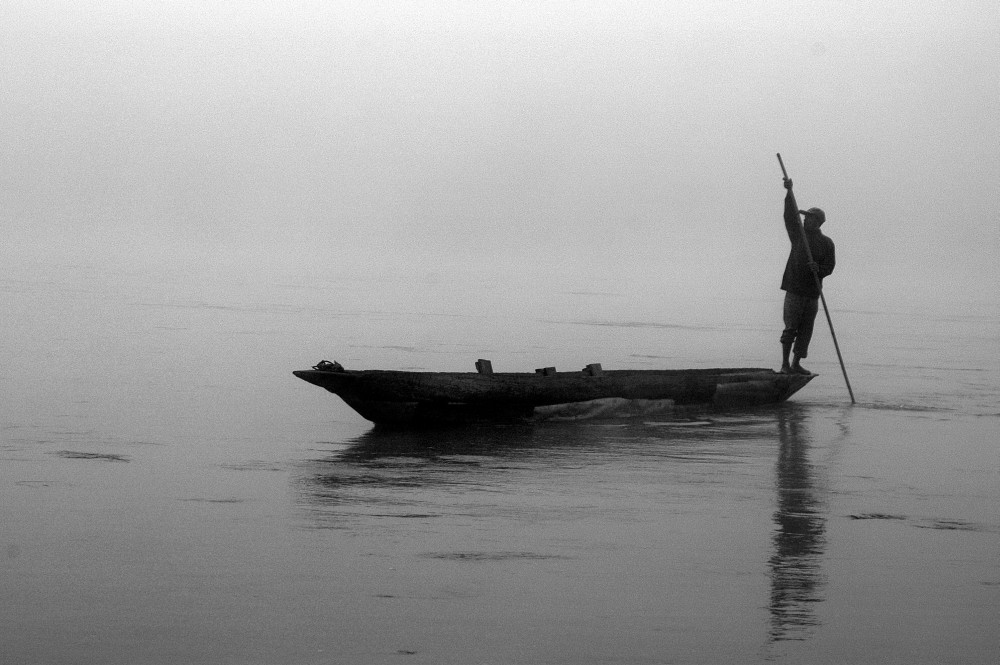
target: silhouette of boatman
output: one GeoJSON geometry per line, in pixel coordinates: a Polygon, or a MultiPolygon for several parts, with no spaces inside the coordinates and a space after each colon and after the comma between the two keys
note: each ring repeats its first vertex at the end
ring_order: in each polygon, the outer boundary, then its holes
{"type": "Polygon", "coordinates": [[[803,211],[797,210],[792,192],[792,179],[784,178],[784,186],[787,191],[784,206],[784,220],[791,246],[780,288],[786,292],[783,308],[784,329],[780,338],[782,349],[781,373],[811,374],[799,362],[807,356],[818,307],[823,278],[832,273],[835,266],[835,243],[819,230],[825,219],[825,214],[822,209],[814,207],[803,211]],[[803,244],[803,227],[812,258],[811,262],[803,244]],[[800,227],[800,213],[804,221],[800,227]]]}

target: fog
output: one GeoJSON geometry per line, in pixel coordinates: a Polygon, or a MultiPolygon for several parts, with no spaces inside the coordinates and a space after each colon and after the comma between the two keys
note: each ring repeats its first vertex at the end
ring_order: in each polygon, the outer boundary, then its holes
{"type": "Polygon", "coordinates": [[[1000,256],[1000,4],[995,0],[695,0],[3,0],[0,4],[0,590],[0,655],[18,663],[619,662],[816,662],[987,662],[997,651],[997,424],[1000,256]],[[819,376],[789,404],[751,413],[681,409],[637,417],[423,433],[380,432],[340,399],[291,375],[325,358],[349,368],[473,372],[477,359],[489,359],[498,373],[553,367],[568,373],[598,362],[606,369],[779,368],[783,270],[788,252],[778,151],[791,173],[800,207],[822,206],[839,261],[824,287],[839,339],[836,353],[821,317],[805,364],[819,376]]]}
{"type": "Polygon", "coordinates": [[[719,296],[776,299],[788,243],[780,220],[783,192],[776,152],[783,153],[801,207],[823,206],[838,252],[838,268],[825,287],[835,309],[947,303],[968,308],[996,304],[1000,111],[1000,13],[995,2],[596,2],[491,2],[6,2],[0,12],[5,113],[0,113],[4,274],[43,273],[48,265],[95,265],[119,271],[180,271],[229,285],[260,279],[360,278],[372,291],[402,282],[486,281],[511,300],[559,290],[627,293],[636,298],[719,296]]]}

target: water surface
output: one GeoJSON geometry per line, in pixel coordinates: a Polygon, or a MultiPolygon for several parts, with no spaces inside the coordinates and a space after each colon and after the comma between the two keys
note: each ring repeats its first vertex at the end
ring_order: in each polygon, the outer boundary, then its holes
{"type": "Polygon", "coordinates": [[[879,663],[988,663],[1000,647],[1000,454],[998,450],[1000,317],[994,312],[834,311],[858,403],[850,406],[829,340],[818,335],[810,367],[822,375],[787,404],[741,412],[685,412],[653,417],[480,427],[409,433],[374,429],[333,396],[290,376],[324,357],[354,368],[471,369],[476,358],[491,358],[498,371],[601,363],[606,367],[774,366],[779,297],[754,304],[675,302],[651,309],[620,294],[556,292],[526,303],[500,302],[489,284],[428,281],[358,294],[358,282],[292,276],[230,285],[177,275],[122,274],[85,265],[8,274],[0,285],[9,315],[0,376],[5,403],[0,422],[0,521],[1,650],[18,663],[879,663]]]}

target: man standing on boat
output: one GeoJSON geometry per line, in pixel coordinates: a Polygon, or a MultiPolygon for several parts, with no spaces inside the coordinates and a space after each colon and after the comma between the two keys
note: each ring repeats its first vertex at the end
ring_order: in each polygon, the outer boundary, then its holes
{"type": "Polygon", "coordinates": [[[800,363],[807,355],[818,307],[823,278],[832,273],[835,266],[835,249],[833,241],[819,230],[825,219],[824,211],[816,207],[803,211],[798,211],[792,191],[792,181],[786,177],[783,184],[787,191],[784,207],[784,220],[791,246],[780,288],[786,292],[783,309],[784,329],[780,339],[782,346],[782,373],[811,374],[800,363]],[[800,226],[800,212],[805,222],[800,226]],[[808,243],[808,252],[804,244],[804,238],[808,243]]]}

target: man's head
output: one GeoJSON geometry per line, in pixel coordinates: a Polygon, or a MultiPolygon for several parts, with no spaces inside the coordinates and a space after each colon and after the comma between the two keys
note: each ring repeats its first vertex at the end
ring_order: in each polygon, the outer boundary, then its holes
{"type": "Polygon", "coordinates": [[[816,230],[825,222],[825,214],[823,210],[816,207],[814,207],[807,210],[799,211],[803,216],[805,229],[809,231],[816,230]]]}

